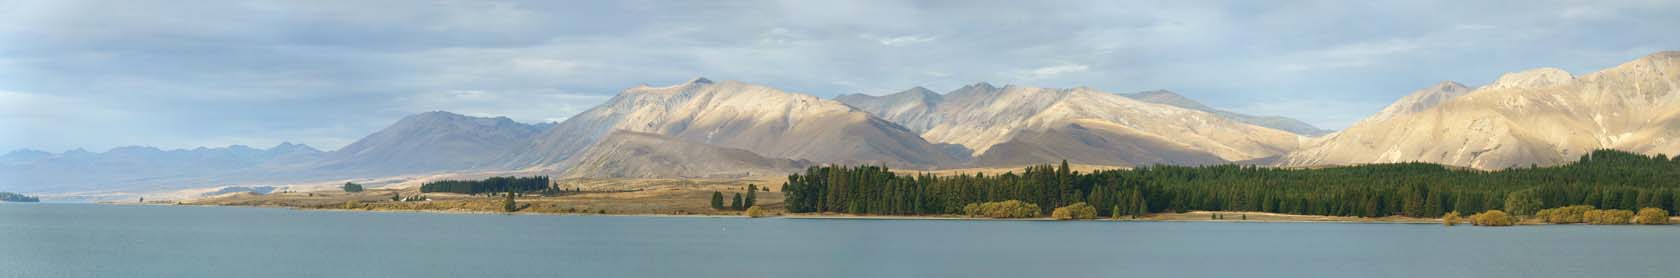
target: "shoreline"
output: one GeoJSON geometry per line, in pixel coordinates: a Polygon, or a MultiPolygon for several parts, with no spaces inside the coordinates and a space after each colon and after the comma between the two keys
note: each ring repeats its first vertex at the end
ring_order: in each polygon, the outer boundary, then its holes
{"type": "MultiPolygon", "coordinates": [[[[885,221],[1050,221],[1087,222],[1191,222],[1218,223],[1310,223],[1442,225],[1441,218],[1415,218],[1395,216],[1371,218],[1336,216],[1300,215],[1259,212],[1196,211],[1181,213],[1164,213],[1152,214],[1142,218],[1104,218],[1077,220],[1060,220],[1046,217],[1032,218],[984,218],[955,215],[867,215],[824,213],[780,213],[763,216],[757,218],[774,218],[800,220],[885,221]],[[1225,215],[1249,215],[1255,218],[1246,220],[1211,219],[1211,214],[1225,215]]],[[[702,218],[753,218],[738,214],[712,214],[604,213],[526,212],[511,212],[464,210],[435,210],[378,208],[356,209],[301,207],[270,205],[165,204],[87,203],[97,205],[127,205],[264,208],[304,211],[390,213],[459,215],[509,215],[554,216],[621,217],[702,218]]],[[[1550,225],[1571,225],[1533,222],[1526,221],[1515,226],[1550,225]]],[[[1672,221],[1669,225],[1680,225],[1680,216],[1674,216],[1672,221]]],[[[1648,225],[1628,224],[1622,226],[1667,226],[1663,225],[1648,225]]],[[[1468,223],[1459,223],[1458,225],[1475,226],[1468,223]]]]}
{"type": "MultiPolygon", "coordinates": [[[[1143,218],[1127,219],[1104,218],[1077,220],[1060,220],[1047,217],[1029,218],[993,218],[971,217],[956,215],[867,215],[824,213],[784,213],[768,215],[758,218],[774,218],[804,220],[845,220],[922,221],[1059,221],[1082,222],[1210,222],[1233,223],[1351,223],[1392,224],[1441,224],[1440,219],[1410,218],[1367,218],[1285,214],[1250,212],[1219,212],[1197,211],[1198,212],[1153,214],[1143,218]],[[1295,218],[1296,219],[1261,219],[1239,220],[1198,218],[1213,213],[1236,215],[1248,215],[1295,218]],[[1185,216],[1199,216],[1192,218],[1185,216]]],[[[272,208],[306,211],[394,213],[428,214],[489,215],[580,216],[623,217],[717,218],[752,218],[738,214],[685,214],[629,213],[624,214],[533,212],[516,211],[509,212],[467,210],[437,210],[374,208],[364,209],[322,208],[266,205],[162,204],[154,204],[164,206],[233,207],[272,208]]],[[[111,204],[95,203],[99,205],[126,205],[124,204],[111,204]]]]}

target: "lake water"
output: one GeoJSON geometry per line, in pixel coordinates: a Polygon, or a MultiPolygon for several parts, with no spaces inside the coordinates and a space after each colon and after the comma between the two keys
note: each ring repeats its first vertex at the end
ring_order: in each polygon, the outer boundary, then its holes
{"type": "Polygon", "coordinates": [[[1533,226],[1498,228],[1405,224],[980,221],[898,220],[850,220],[441,214],[299,211],[283,209],[224,207],[121,206],[81,204],[0,204],[0,277],[920,277],[1680,277],[1680,226],[1533,226]]]}

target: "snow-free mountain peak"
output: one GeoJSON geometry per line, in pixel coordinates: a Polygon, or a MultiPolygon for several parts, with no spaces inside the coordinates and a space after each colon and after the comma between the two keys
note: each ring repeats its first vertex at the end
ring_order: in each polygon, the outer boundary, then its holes
{"type": "Polygon", "coordinates": [[[1391,104],[1372,116],[1361,121],[1379,121],[1403,115],[1414,113],[1431,108],[1441,103],[1469,93],[1471,89],[1459,83],[1451,81],[1443,81],[1434,85],[1414,91],[1391,104]]]}
{"type": "Polygon", "coordinates": [[[1142,101],[1169,105],[1183,108],[1208,112],[1230,119],[1249,124],[1281,130],[1308,136],[1316,136],[1326,134],[1331,131],[1318,128],[1310,124],[1290,118],[1278,116],[1257,116],[1227,111],[1210,107],[1199,102],[1171,91],[1165,90],[1153,90],[1123,95],[1127,97],[1142,101]]]}
{"type": "Polygon", "coordinates": [[[1574,80],[1574,76],[1562,69],[1545,67],[1504,74],[1494,82],[1485,87],[1493,89],[1518,88],[1539,88],[1560,85],[1574,80]]]}
{"type": "Polygon", "coordinates": [[[327,161],[321,167],[326,171],[374,174],[416,173],[429,171],[469,169],[485,167],[494,158],[526,144],[533,136],[542,131],[535,126],[516,122],[504,117],[489,118],[468,116],[442,111],[432,111],[405,117],[390,126],[331,153],[327,161]]]}
{"type": "Polygon", "coordinates": [[[694,143],[746,150],[768,158],[804,159],[824,163],[882,163],[898,166],[917,166],[944,165],[959,159],[949,156],[937,146],[919,138],[912,131],[839,102],[754,84],[725,80],[706,85],[687,84],[669,87],[640,87],[629,89],[603,104],[572,117],[539,136],[529,147],[506,160],[518,163],[517,167],[565,168],[576,161],[567,161],[612,132],[620,130],[658,135],[694,143]]]}
{"type": "Polygon", "coordinates": [[[1086,164],[1113,165],[1138,165],[1158,163],[1202,164],[1228,160],[1243,160],[1279,155],[1295,147],[1299,137],[1283,131],[1237,122],[1209,112],[1141,101],[1087,87],[1063,89],[1009,85],[999,88],[986,83],[977,83],[947,93],[938,98],[908,98],[892,101],[896,97],[914,95],[913,91],[880,97],[844,97],[839,100],[920,132],[922,137],[932,142],[961,145],[976,157],[977,166],[1011,166],[1053,162],[1043,160],[1056,155],[1080,153],[1077,157],[1069,156],[1070,161],[1086,164]],[[988,153],[995,146],[1007,146],[1001,153],[988,153]]]}

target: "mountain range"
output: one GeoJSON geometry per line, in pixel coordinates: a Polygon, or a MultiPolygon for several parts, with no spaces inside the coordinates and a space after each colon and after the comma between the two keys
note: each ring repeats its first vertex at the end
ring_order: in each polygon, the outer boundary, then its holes
{"type": "Polygon", "coordinates": [[[1312,146],[1291,154],[1281,161],[1286,166],[1333,165],[1419,161],[1486,169],[1496,169],[1565,163],[1595,149],[1610,148],[1649,154],[1676,154],[1680,149],[1680,119],[1680,52],[1669,51],[1650,55],[1610,68],[1576,77],[1561,69],[1541,68],[1505,74],[1492,83],[1467,92],[1450,84],[1425,89],[1406,98],[1377,116],[1358,123],[1340,132],[1315,140],[1312,146]]]}
{"type": "Polygon", "coordinates": [[[1155,164],[1200,165],[1232,163],[1294,167],[1419,161],[1486,169],[1558,164],[1597,148],[1612,148],[1651,154],[1680,152],[1680,113],[1680,52],[1661,52],[1578,78],[1560,69],[1545,68],[1508,73],[1491,84],[1473,88],[1449,80],[1417,90],[1345,130],[1331,132],[1285,117],[1248,115],[1217,109],[1166,90],[1121,94],[1086,88],[1051,88],[975,83],[942,94],[919,86],[883,96],[848,94],[829,99],[744,82],[697,79],[665,87],[639,86],[627,89],[601,104],[558,123],[526,124],[503,117],[474,117],[439,111],[414,114],[338,150],[322,151],[288,142],[265,150],[239,146],[182,150],[124,147],[100,153],[78,150],[56,153],[22,149],[0,156],[0,191],[61,192],[96,190],[154,190],[234,184],[279,183],[433,173],[519,170],[568,178],[682,178],[780,175],[819,164],[876,164],[923,170],[981,167],[1009,167],[1062,161],[1087,165],[1138,166],[1155,164]]]}

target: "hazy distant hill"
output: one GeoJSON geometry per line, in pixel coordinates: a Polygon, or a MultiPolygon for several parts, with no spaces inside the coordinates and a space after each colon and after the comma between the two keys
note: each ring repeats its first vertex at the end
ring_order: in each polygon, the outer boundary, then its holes
{"type": "Polygon", "coordinates": [[[304,163],[315,160],[322,152],[304,145],[284,143],[265,150],[238,145],[220,148],[206,148],[167,150],[137,146],[121,147],[98,153],[78,149],[57,154],[31,150],[15,151],[0,158],[0,191],[32,192],[37,191],[68,191],[118,188],[138,186],[155,186],[176,183],[189,183],[195,185],[211,183],[228,174],[280,163],[304,163]]]}
{"type": "Polygon", "coordinates": [[[56,154],[32,150],[17,150],[0,157],[0,190],[57,192],[91,190],[157,190],[244,183],[275,183],[373,177],[461,170],[496,169],[498,157],[531,140],[540,130],[541,126],[518,123],[502,117],[492,118],[471,117],[445,112],[427,112],[406,117],[384,129],[336,151],[323,152],[301,144],[283,143],[268,149],[257,149],[238,145],[221,148],[199,148],[187,150],[166,150],[138,146],[122,147],[99,153],[76,150],[56,154]]]}
{"type": "Polygon", "coordinates": [[[466,116],[447,112],[437,111],[408,116],[385,128],[331,153],[317,166],[317,170],[334,173],[350,173],[368,175],[414,173],[445,170],[494,169],[502,165],[498,158],[524,145],[542,131],[539,126],[519,123],[505,117],[487,118],[466,116]]]}
{"type": "MultiPolygon", "coordinates": [[[[1492,84],[1408,114],[1394,115],[1384,113],[1337,133],[1325,137],[1310,147],[1290,155],[1282,162],[1286,165],[1346,164],[1421,161],[1488,169],[1564,163],[1595,149],[1610,148],[1650,154],[1680,152],[1680,81],[1680,52],[1669,51],[1651,55],[1577,78],[1559,69],[1543,68],[1505,74],[1492,84]]],[[[1401,103],[1415,101],[1409,97],[1401,103]]]]}

